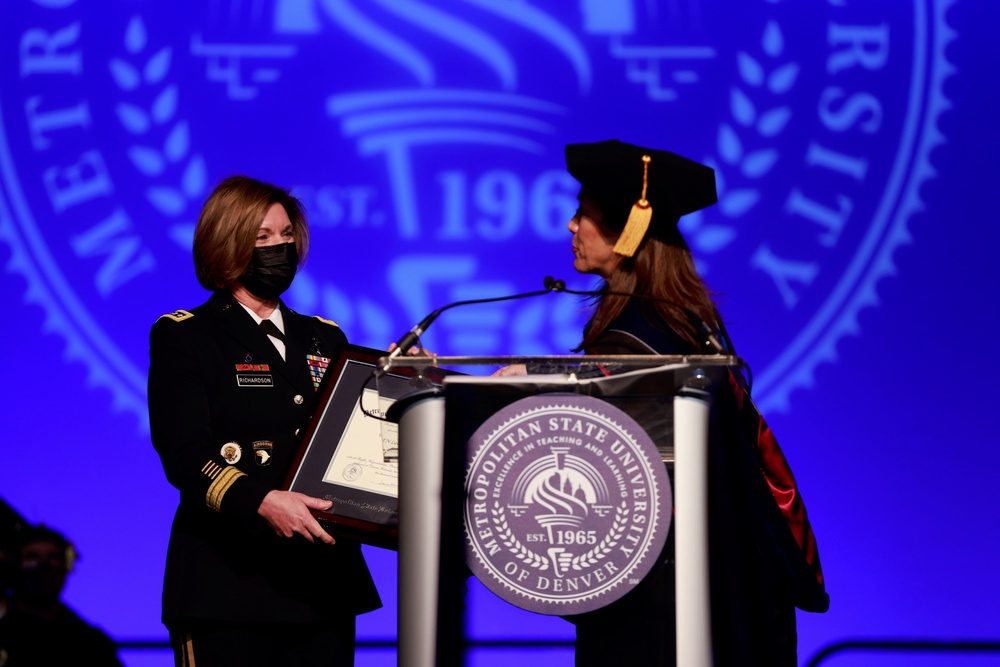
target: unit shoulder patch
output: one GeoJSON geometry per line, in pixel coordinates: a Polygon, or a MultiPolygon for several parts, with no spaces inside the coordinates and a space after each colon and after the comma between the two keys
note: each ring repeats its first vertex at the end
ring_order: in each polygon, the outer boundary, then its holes
{"type": "Polygon", "coordinates": [[[167,318],[172,320],[178,322],[188,319],[193,318],[194,314],[188,311],[184,310],[176,310],[176,311],[162,315],[159,319],[167,318]]]}

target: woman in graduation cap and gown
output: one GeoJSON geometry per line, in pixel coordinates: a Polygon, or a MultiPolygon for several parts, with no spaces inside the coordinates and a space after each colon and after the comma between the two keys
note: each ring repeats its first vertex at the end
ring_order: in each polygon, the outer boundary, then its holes
{"type": "Polygon", "coordinates": [[[151,328],[148,391],[151,436],[169,482],[181,492],[168,546],[161,618],[169,630],[177,666],[353,665],[356,615],[382,605],[357,542],[328,535],[309,511],[330,509],[331,502],[280,489],[294,452],[297,431],[312,412],[324,370],[348,341],[335,322],[295,313],[280,300],[308,251],[308,228],[299,202],[284,189],[239,175],[222,182],[204,204],[194,235],[194,262],[199,283],[213,293],[205,305],[163,315],[151,328]]]}
{"type": "MultiPolygon", "coordinates": [[[[727,354],[734,354],[711,295],[697,272],[689,249],[676,227],[679,217],[717,202],[713,169],[675,154],[612,140],[566,146],[567,169],[581,184],[579,209],[567,226],[573,235],[574,269],[604,279],[578,350],[588,354],[650,354],[683,355],[719,352],[705,347],[706,329],[728,345],[727,354]]],[[[709,458],[709,516],[710,578],[714,664],[771,667],[796,665],[795,607],[811,611],[826,611],[828,604],[814,536],[789,467],[773,435],[752,404],[741,375],[731,372],[726,386],[714,387],[709,458]]],[[[675,660],[675,630],[673,536],[672,529],[660,560],[640,585],[609,606],[570,618],[577,630],[576,665],[673,665],[675,660]]]]}

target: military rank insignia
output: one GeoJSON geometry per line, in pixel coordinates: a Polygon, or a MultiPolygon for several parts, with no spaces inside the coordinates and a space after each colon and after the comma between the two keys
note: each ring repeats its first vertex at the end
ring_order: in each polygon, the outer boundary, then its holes
{"type": "Polygon", "coordinates": [[[161,315],[159,319],[166,318],[170,319],[176,322],[180,322],[190,318],[194,317],[194,314],[188,311],[184,310],[177,310],[172,313],[161,315]]]}
{"type": "Polygon", "coordinates": [[[327,368],[330,362],[330,358],[325,357],[313,354],[307,354],[307,360],[310,370],[311,377],[314,385],[314,390],[318,390],[327,368]]]}

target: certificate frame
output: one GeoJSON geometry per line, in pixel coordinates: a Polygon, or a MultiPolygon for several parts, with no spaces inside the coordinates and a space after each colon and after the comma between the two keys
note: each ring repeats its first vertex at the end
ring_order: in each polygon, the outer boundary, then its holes
{"type": "Polygon", "coordinates": [[[398,440],[392,443],[392,433],[398,433],[397,425],[385,419],[385,412],[391,403],[429,382],[438,384],[447,372],[434,367],[420,379],[411,368],[398,368],[374,380],[378,359],[386,356],[387,352],[348,344],[329,365],[320,386],[317,406],[301,436],[283,488],[334,502],[329,511],[310,510],[321,524],[335,536],[341,535],[372,545],[393,550],[398,550],[398,440]]]}

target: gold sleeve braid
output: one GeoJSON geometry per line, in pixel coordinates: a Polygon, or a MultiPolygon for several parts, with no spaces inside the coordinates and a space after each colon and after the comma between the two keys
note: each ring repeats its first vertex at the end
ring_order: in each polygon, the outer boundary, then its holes
{"type": "Polygon", "coordinates": [[[201,470],[213,481],[206,493],[206,504],[212,509],[216,511],[220,511],[222,501],[225,494],[236,480],[246,474],[233,467],[222,468],[217,464],[209,460],[201,470]]]}

